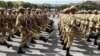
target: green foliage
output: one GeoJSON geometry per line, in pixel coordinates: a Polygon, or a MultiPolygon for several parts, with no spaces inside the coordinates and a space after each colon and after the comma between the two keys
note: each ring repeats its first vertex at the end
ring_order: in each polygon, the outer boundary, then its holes
{"type": "Polygon", "coordinates": [[[23,1],[17,2],[7,1],[9,2],[0,1],[0,7],[9,8],[19,8],[17,7],[22,6],[26,8],[28,7],[33,8],[37,8],[37,5],[36,4],[32,4],[27,2],[21,2],[23,1]]]}
{"type": "Polygon", "coordinates": [[[0,1],[0,7],[6,7],[6,3],[4,1],[0,1]]]}
{"type": "Polygon", "coordinates": [[[70,6],[68,5],[61,5],[61,7],[60,5],[58,9],[61,10],[65,9],[66,8],[70,6]]]}

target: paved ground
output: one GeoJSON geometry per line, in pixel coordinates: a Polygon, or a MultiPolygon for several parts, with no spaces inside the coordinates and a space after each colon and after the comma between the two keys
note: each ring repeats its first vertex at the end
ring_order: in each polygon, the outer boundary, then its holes
{"type": "MultiPolygon", "coordinates": [[[[7,48],[4,46],[0,46],[0,56],[65,56],[66,52],[65,50],[62,50],[62,45],[60,43],[62,42],[58,39],[60,38],[58,34],[59,34],[58,30],[57,29],[57,24],[59,20],[57,17],[53,18],[54,22],[55,22],[54,27],[55,30],[50,34],[49,34],[45,32],[44,32],[41,34],[47,37],[49,37],[49,41],[46,43],[45,43],[42,41],[36,40],[37,44],[30,44],[30,47],[32,48],[26,49],[25,48],[26,54],[17,54],[17,51],[19,44],[21,38],[17,37],[18,38],[13,38],[14,41],[12,42],[8,42],[13,45],[13,47],[8,49],[9,48],[7,48]]],[[[84,41],[86,40],[76,39],[75,38],[73,45],[71,49],[71,54],[73,54],[75,56],[92,56],[92,55],[96,56],[100,56],[100,50],[95,49],[98,47],[96,46],[94,46],[93,43],[88,43],[84,41]]]]}

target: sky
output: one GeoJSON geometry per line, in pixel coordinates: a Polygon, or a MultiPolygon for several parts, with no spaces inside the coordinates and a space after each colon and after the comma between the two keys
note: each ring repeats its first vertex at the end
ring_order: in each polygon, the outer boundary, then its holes
{"type": "Polygon", "coordinates": [[[82,2],[87,0],[2,0],[5,1],[21,1],[33,3],[37,3],[35,4],[40,3],[38,4],[46,3],[49,4],[47,3],[52,4],[64,4],[73,3],[77,3],[82,2]]]}

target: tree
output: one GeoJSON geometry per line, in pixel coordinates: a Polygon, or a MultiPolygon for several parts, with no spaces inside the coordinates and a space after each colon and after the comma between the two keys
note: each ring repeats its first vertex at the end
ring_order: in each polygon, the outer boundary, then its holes
{"type": "Polygon", "coordinates": [[[6,2],[2,1],[0,1],[0,7],[6,7],[6,2]]]}
{"type": "Polygon", "coordinates": [[[7,8],[13,8],[13,2],[9,1],[5,3],[7,3],[7,8]]]}
{"type": "Polygon", "coordinates": [[[23,3],[23,7],[25,8],[30,7],[28,8],[32,8],[32,4],[30,3],[23,3]]]}
{"type": "Polygon", "coordinates": [[[70,6],[68,5],[61,5],[61,7],[60,5],[58,9],[61,10],[65,9],[66,8],[70,6]]]}

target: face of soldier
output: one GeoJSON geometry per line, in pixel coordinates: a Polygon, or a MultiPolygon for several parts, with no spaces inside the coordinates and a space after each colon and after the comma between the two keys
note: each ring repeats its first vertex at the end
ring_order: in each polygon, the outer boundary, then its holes
{"type": "Polygon", "coordinates": [[[75,8],[74,10],[73,8],[71,11],[72,14],[75,14],[76,12],[75,8]]]}
{"type": "Polygon", "coordinates": [[[23,10],[22,8],[20,11],[21,14],[24,14],[25,12],[24,8],[23,10]]]}
{"type": "Polygon", "coordinates": [[[97,15],[97,12],[94,12],[92,13],[97,15]]]}
{"type": "Polygon", "coordinates": [[[13,12],[11,10],[7,12],[10,14],[13,12]]]}
{"type": "Polygon", "coordinates": [[[90,11],[87,13],[92,14],[92,12],[90,11]]]}
{"type": "Polygon", "coordinates": [[[31,10],[28,10],[28,14],[31,14],[31,10]]]}
{"type": "Polygon", "coordinates": [[[16,14],[16,11],[13,11],[13,14],[16,14]]]}

